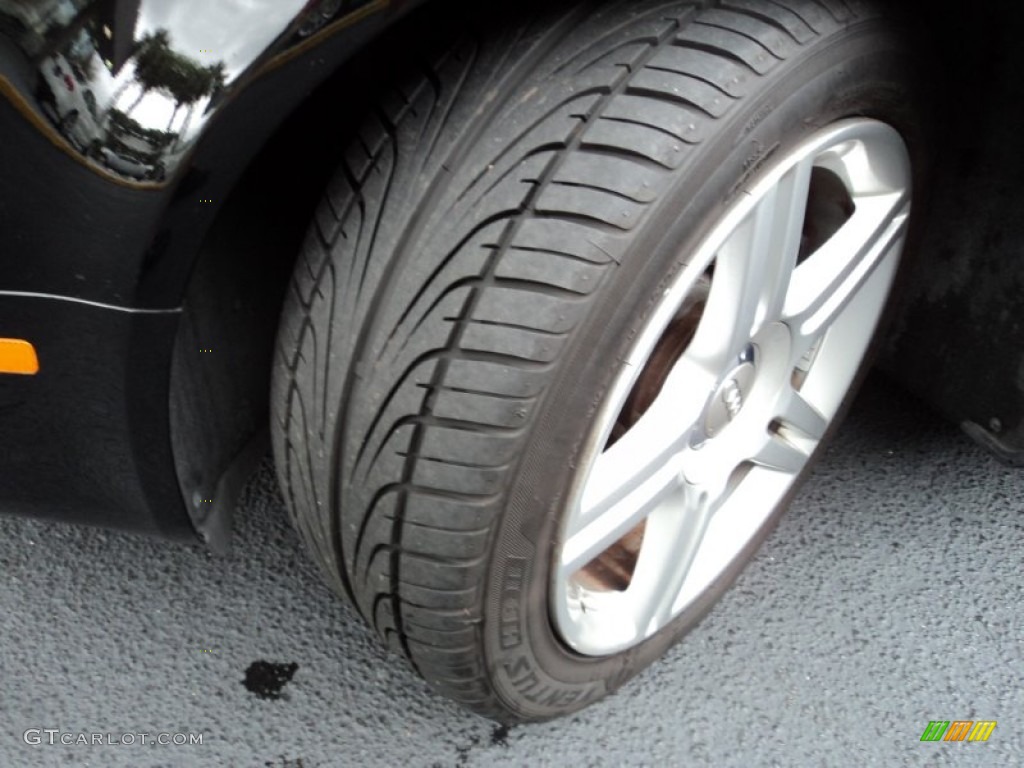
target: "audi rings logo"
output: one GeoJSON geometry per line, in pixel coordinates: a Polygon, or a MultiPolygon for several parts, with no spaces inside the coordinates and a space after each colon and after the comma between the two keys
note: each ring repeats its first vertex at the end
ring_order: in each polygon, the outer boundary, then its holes
{"type": "Polygon", "coordinates": [[[743,395],[738,382],[734,379],[730,379],[724,384],[721,396],[728,412],[730,422],[734,419],[743,407],[743,395]]]}

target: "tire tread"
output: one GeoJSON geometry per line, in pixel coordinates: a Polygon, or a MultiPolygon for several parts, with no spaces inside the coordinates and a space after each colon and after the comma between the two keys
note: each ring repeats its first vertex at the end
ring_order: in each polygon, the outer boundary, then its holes
{"type": "Polygon", "coordinates": [[[291,519],[333,588],[347,597],[391,648],[407,658],[433,686],[482,714],[508,720],[508,705],[497,698],[484,668],[481,627],[488,562],[507,487],[547,383],[604,282],[626,257],[629,237],[661,199],[677,171],[721,121],[776,67],[851,18],[850,7],[833,0],[727,0],[716,2],[581,3],[485,37],[464,36],[384,96],[359,131],[316,213],[290,288],[278,338],[272,394],[272,421],[279,478],[291,519]],[[498,94],[481,106],[482,93],[498,94]]]}

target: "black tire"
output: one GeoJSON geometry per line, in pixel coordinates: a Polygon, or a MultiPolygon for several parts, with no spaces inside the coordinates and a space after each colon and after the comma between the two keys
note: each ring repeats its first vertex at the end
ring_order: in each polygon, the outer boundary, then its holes
{"type": "Polygon", "coordinates": [[[293,521],[335,591],[346,595],[392,650],[404,656],[433,687],[479,713],[505,722],[541,719],[573,711],[606,695],[657,658],[696,622],[753,552],[751,545],[701,599],[655,636],[621,653],[597,659],[574,654],[559,640],[548,617],[548,580],[559,515],[588,428],[632,339],[685,251],[774,151],[839,118],[866,114],[896,127],[912,145],[915,122],[907,80],[911,58],[887,21],[859,3],[836,0],[734,0],[720,3],[582,2],[462,39],[398,89],[384,96],[351,145],[311,227],[283,314],[272,386],[274,447],[280,481],[293,521]]]}

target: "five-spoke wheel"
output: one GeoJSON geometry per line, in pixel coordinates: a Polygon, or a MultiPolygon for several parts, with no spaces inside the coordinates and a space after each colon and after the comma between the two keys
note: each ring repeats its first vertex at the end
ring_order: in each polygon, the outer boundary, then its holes
{"type": "Polygon", "coordinates": [[[626,649],[659,631],[712,583],[750,540],[805,466],[851,385],[883,309],[898,261],[910,208],[910,167],[903,141],[891,127],[873,120],[852,118],[820,130],[783,155],[726,211],[694,253],[683,254],[686,267],[662,298],[621,370],[595,425],[585,468],[569,503],[551,587],[555,621],[563,639],[580,654],[603,655],[626,649]],[[644,395],[649,400],[638,409],[633,401],[644,395]]]}

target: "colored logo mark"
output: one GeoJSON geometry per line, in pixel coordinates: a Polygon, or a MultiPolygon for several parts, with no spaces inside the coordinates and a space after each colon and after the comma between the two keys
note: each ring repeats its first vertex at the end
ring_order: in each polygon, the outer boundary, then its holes
{"type": "Polygon", "coordinates": [[[920,741],[987,741],[997,724],[997,721],[930,721],[921,737],[920,741]]]}

